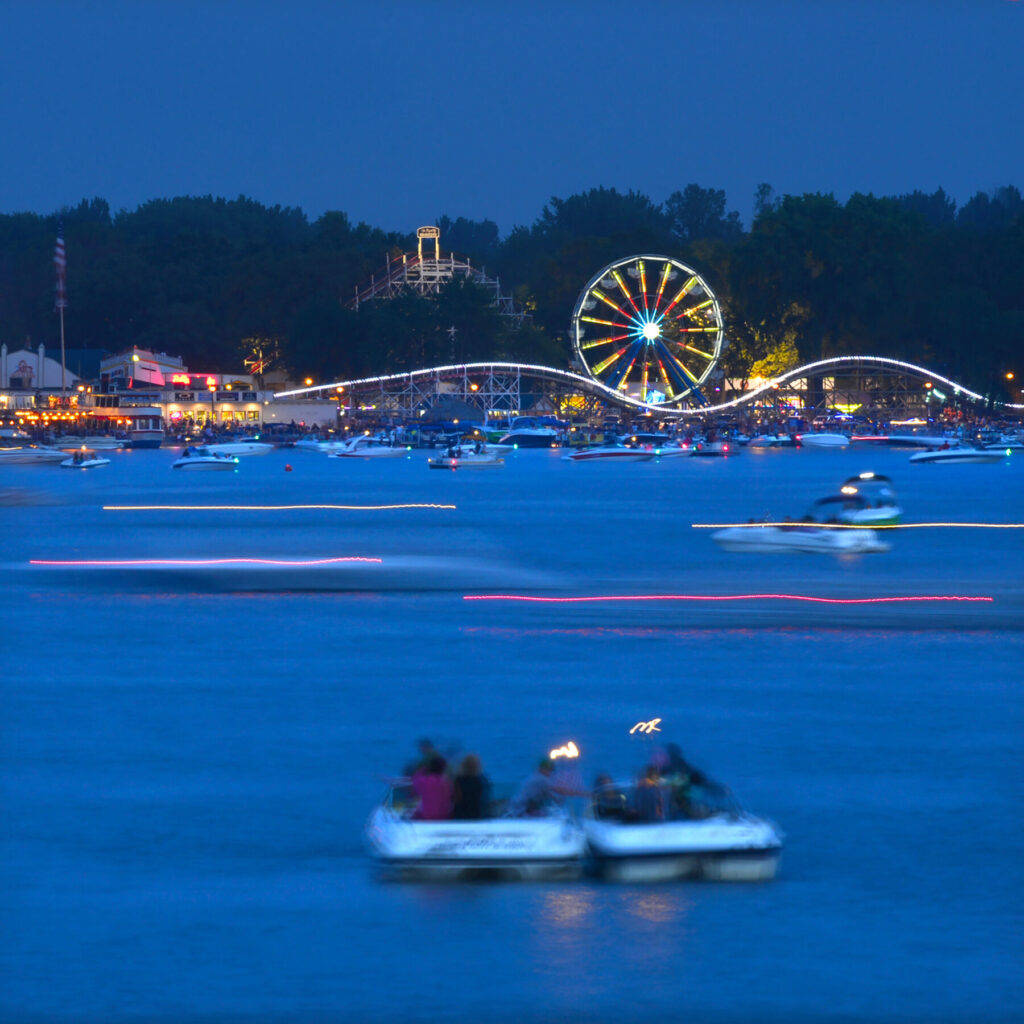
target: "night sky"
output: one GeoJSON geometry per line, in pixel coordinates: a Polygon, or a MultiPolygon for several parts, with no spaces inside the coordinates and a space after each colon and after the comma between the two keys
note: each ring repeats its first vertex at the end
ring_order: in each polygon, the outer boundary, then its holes
{"type": "Polygon", "coordinates": [[[843,201],[855,190],[884,196],[943,187],[960,205],[976,193],[1011,183],[1021,188],[1024,163],[1024,4],[1013,0],[753,0],[481,3],[380,0],[365,3],[249,0],[86,2],[0,0],[1,212],[49,213],[93,196],[105,197],[114,211],[177,195],[248,196],[264,204],[300,207],[313,219],[329,209],[389,230],[409,231],[442,215],[495,220],[503,235],[516,225],[531,225],[548,201],[599,186],[638,191],[659,202],[691,182],[726,191],[727,205],[749,223],[755,186],[767,181],[778,194],[830,191],[843,201]]]}

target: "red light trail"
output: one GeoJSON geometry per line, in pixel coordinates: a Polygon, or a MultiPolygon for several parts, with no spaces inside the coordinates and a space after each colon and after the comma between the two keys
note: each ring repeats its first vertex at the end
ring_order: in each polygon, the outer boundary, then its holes
{"type": "Polygon", "coordinates": [[[832,598],[807,595],[768,593],[720,595],[659,594],[653,595],[615,595],[560,597],[504,594],[484,595],[464,595],[463,599],[470,601],[513,601],[533,603],[558,603],[641,602],[664,601],[695,602],[726,602],[760,600],[773,600],[845,605],[936,602],[993,602],[994,598],[987,596],[933,595],[886,596],[855,598],[832,598]]]}

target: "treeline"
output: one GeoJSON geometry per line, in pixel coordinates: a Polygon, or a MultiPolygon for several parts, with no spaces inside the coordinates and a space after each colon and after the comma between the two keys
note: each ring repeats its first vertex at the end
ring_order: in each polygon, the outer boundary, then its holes
{"type": "Polygon", "coordinates": [[[117,351],[133,345],[181,355],[193,370],[237,369],[254,346],[276,356],[297,378],[335,379],[397,371],[455,361],[509,358],[564,367],[570,362],[569,318],[579,292],[594,273],[619,257],[646,252],[673,256],[695,267],[720,297],[730,342],[723,368],[729,376],[769,375],[799,362],[836,354],[877,353],[918,362],[993,395],[1006,386],[1006,372],[1024,373],[1024,202],[1013,185],[977,195],[960,208],[943,190],[889,197],[854,194],[845,204],[826,194],[776,197],[768,185],[758,187],[750,230],[726,206],[725,192],[691,184],[660,203],[638,193],[601,188],[549,202],[531,227],[516,227],[502,239],[496,223],[441,216],[441,247],[487,269],[531,316],[518,330],[491,305],[492,293],[458,279],[433,299],[410,295],[349,308],[350,299],[392,256],[415,249],[415,234],[387,233],[332,211],[311,222],[300,209],[209,197],[156,200],[114,215],[100,198],[46,215],[0,215],[0,340],[15,348],[45,343],[51,352],[59,337],[54,301],[53,247],[61,219],[68,253],[68,347],[117,351]]]}

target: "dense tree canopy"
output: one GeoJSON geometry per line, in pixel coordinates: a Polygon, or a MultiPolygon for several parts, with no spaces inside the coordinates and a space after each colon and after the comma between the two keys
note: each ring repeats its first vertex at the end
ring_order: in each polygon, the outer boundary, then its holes
{"type": "Polygon", "coordinates": [[[869,353],[905,357],[992,392],[1011,370],[1020,378],[1024,317],[1024,199],[1013,185],[976,195],[960,208],[942,189],[885,198],[855,194],[843,204],[830,194],[777,197],[767,183],[756,189],[753,225],[746,231],[722,191],[689,183],[659,203],[641,194],[601,188],[549,201],[531,226],[516,226],[502,239],[496,223],[441,215],[442,247],[497,276],[531,317],[518,329],[492,305],[492,293],[469,280],[455,279],[432,298],[412,294],[350,306],[354,294],[392,256],[415,249],[415,236],[384,232],[332,210],[312,223],[300,209],[206,196],[159,199],[114,215],[100,197],[47,215],[0,215],[0,339],[10,347],[54,345],[60,334],[54,308],[53,247],[61,219],[68,253],[67,343],[74,348],[117,351],[133,345],[182,355],[193,370],[238,369],[255,338],[297,377],[346,378],[466,360],[514,359],[567,366],[569,316],[582,287],[602,267],[620,257],[648,251],[678,258],[697,268],[721,299],[730,341],[725,368],[731,376],[832,354],[869,353]]]}

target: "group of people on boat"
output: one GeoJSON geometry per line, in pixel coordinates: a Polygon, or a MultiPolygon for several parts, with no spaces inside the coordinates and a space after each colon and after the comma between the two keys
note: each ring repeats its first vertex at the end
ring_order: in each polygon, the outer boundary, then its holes
{"type": "MultiPolygon", "coordinates": [[[[598,774],[590,792],[575,782],[574,773],[556,774],[556,763],[549,757],[540,758],[534,771],[521,784],[499,813],[507,817],[535,817],[547,814],[570,797],[590,797],[595,817],[637,823],[704,817],[710,812],[695,796],[695,787],[710,793],[726,794],[728,790],[688,763],[676,743],[657,748],[629,793],[604,773],[598,774]]],[[[483,773],[481,759],[475,752],[464,755],[453,772],[448,761],[427,738],[419,741],[419,758],[406,767],[403,783],[408,785],[416,801],[414,821],[479,820],[497,816],[490,781],[483,773]]]]}

